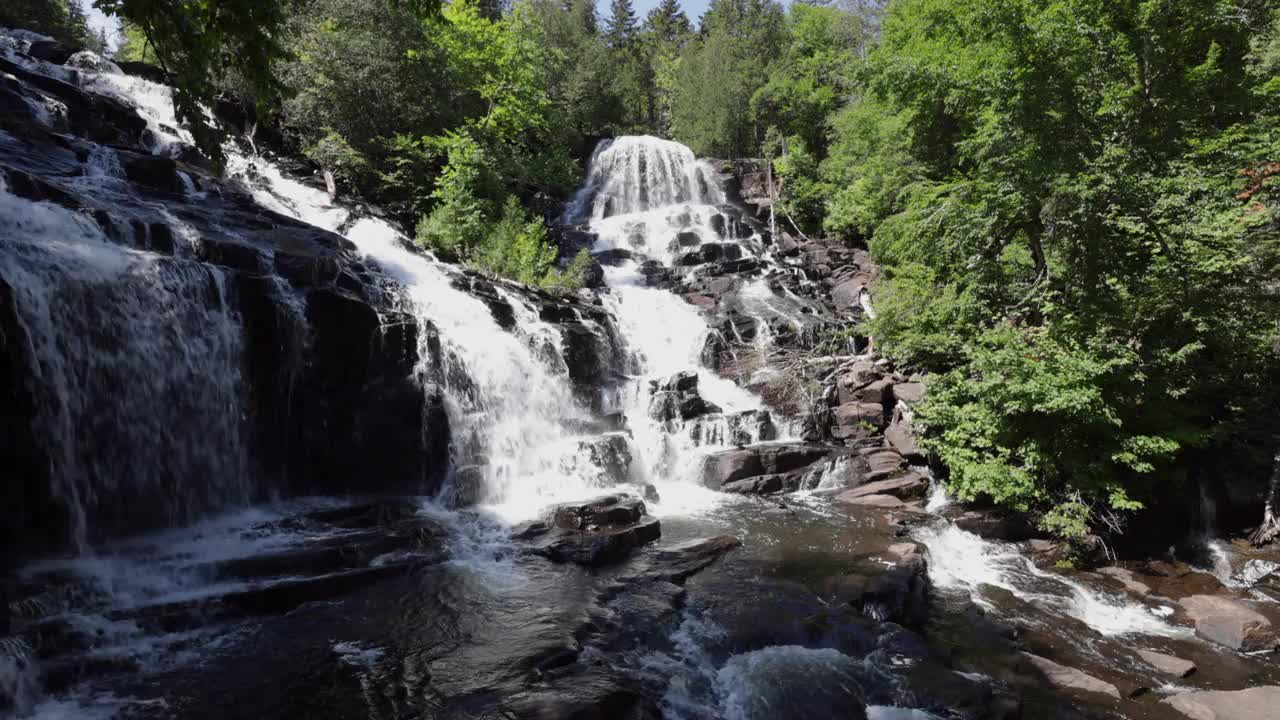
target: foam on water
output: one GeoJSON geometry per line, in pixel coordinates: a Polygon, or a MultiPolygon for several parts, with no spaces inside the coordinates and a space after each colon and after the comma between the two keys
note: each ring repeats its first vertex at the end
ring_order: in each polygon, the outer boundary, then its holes
{"type": "Polygon", "coordinates": [[[862,664],[834,649],[813,649],[796,646],[771,646],[758,650],[732,656],[718,672],[715,685],[722,715],[727,720],[765,720],[782,716],[815,717],[839,707],[858,706],[865,694],[858,676],[862,664]]]}
{"type": "Polygon", "coordinates": [[[1169,624],[1146,607],[1125,597],[1102,592],[1064,576],[1041,570],[1012,546],[987,541],[948,522],[939,522],[918,532],[915,537],[929,548],[929,576],[936,587],[946,590],[967,592],[978,604],[989,605],[982,597],[979,586],[984,584],[1002,588],[1027,601],[1034,601],[1083,622],[1105,637],[1138,634],[1166,636],[1184,636],[1187,630],[1169,624]]]}

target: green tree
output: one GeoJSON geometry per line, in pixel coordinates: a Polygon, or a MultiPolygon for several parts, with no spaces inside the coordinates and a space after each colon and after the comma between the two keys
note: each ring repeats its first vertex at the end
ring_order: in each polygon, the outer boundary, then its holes
{"type": "Polygon", "coordinates": [[[612,0],[610,8],[610,14],[606,22],[605,39],[608,46],[615,49],[626,48],[632,46],[636,39],[638,28],[637,20],[631,0],[612,0]]]}
{"type": "Polygon", "coordinates": [[[1164,484],[1195,473],[1200,456],[1217,448],[1259,449],[1256,459],[1270,461],[1277,393],[1263,378],[1275,371],[1276,299],[1271,279],[1277,260],[1276,223],[1267,159],[1280,155],[1275,106],[1264,67],[1272,24],[1261,3],[1178,0],[901,0],[888,8],[881,43],[870,55],[863,93],[835,120],[835,141],[822,172],[835,189],[826,223],[832,231],[866,235],[887,279],[875,290],[881,312],[870,326],[884,353],[934,373],[930,397],[917,416],[930,432],[925,443],[949,468],[949,485],[964,499],[987,496],[1011,507],[1038,513],[1045,527],[1071,537],[1138,507],[1164,484]]]}
{"type": "Polygon", "coordinates": [[[78,0],[7,0],[0,9],[0,26],[28,29],[48,35],[70,47],[95,49],[96,37],[89,29],[86,13],[78,0]]]}
{"type": "Polygon", "coordinates": [[[658,43],[678,49],[692,31],[691,24],[687,16],[681,8],[677,0],[662,0],[648,14],[645,22],[646,28],[654,34],[658,43]]]}

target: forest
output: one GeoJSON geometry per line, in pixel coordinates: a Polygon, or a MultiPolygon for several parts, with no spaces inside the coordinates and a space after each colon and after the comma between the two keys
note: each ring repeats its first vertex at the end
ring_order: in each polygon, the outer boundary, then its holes
{"type": "MultiPolygon", "coordinates": [[[[624,134],[652,134],[684,142],[701,157],[765,157],[779,178],[784,229],[868,248],[882,270],[874,291],[877,312],[862,330],[897,367],[929,377],[929,396],[916,413],[926,447],[954,495],[1030,514],[1041,527],[1068,538],[1123,528],[1127,518],[1181,488],[1235,474],[1274,475],[1272,501],[1280,499],[1280,196],[1280,9],[1266,0],[853,0],[783,4],[773,0],[713,0],[703,17],[691,18],[672,0],[639,17],[630,0],[614,0],[604,13],[590,0],[416,0],[211,0],[201,3],[95,0],[94,5],[124,21],[115,59],[161,65],[178,88],[177,109],[215,162],[222,135],[201,109],[228,103],[244,108],[249,140],[302,154],[333,175],[342,190],[416,229],[416,241],[439,256],[535,285],[572,290],[586,258],[561,258],[549,222],[572,191],[598,139],[624,134]]],[[[112,44],[89,30],[82,10],[64,0],[17,0],[0,9],[0,25],[31,27],[87,48],[112,44]]]]}

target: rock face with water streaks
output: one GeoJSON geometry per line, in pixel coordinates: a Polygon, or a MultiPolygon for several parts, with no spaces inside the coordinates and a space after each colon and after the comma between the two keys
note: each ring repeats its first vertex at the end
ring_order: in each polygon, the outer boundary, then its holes
{"type": "MultiPolygon", "coordinates": [[[[131,107],[128,93],[156,91],[130,76],[38,63],[20,49],[0,62],[5,75],[0,123],[0,232],[7,242],[0,252],[0,426],[12,440],[0,447],[0,465],[17,470],[0,509],[0,534],[10,563],[25,555],[188,521],[214,510],[294,494],[401,491],[434,494],[447,473],[452,434],[442,388],[468,386],[468,369],[449,357],[432,322],[413,316],[396,282],[342,235],[293,218],[295,199],[277,194],[267,165],[235,159],[230,181],[216,177],[198,153],[131,107]],[[89,354],[100,359],[93,373],[79,371],[89,354]]],[[[454,271],[451,282],[487,305],[497,323],[513,329],[517,310],[555,327],[563,339],[541,349],[569,374],[576,394],[592,405],[623,364],[621,345],[601,305],[454,271]]],[[[340,230],[374,219],[343,209],[340,230]]],[[[625,474],[622,457],[605,463],[625,474]]]]}

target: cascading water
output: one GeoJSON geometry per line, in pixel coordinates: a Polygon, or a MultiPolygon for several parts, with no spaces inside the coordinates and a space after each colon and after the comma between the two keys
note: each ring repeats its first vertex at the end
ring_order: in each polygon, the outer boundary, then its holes
{"type": "MultiPolygon", "coordinates": [[[[669,509],[676,505],[686,510],[719,501],[716,495],[697,486],[702,455],[733,443],[726,429],[700,425],[695,437],[688,430],[654,418],[649,408],[649,384],[689,370],[697,373],[698,394],[721,409],[723,416],[764,409],[758,397],[703,367],[700,357],[709,328],[695,308],[669,291],[649,287],[640,260],[656,260],[668,265],[678,252],[707,243],[728,243],[749,254],[751,249],[737,238],[722,236],[725,195],[714,170],[681,144],[648,136],[629,136],[601,142],[592,156],[587,181],[565,213],[566,221],[585,221],[596,239],[593,249],[598,252],[622,249],[634,254],[634,259],[606,269],[605,278],[610,291],[604,298],[640,371],[618,396],[618,409],[625,414],[640,454],[644,479],[659,485],[669,509]]],[[[748,432],[747,442],[760,440],[758,428],[748,432]]]]}
{"type": "Polygon", "coordinates": [[[225,278],[219,270],[200,263],[130,250],[108,240],[98,226],[84,214],[0,193],[0,232],[8,249],[0,258],[0,285],[10,288],[38,375],[30,379],[34,396],[50,399],[40,404],[37,433],[50,439],[51,476],[62,485],[51,495],[64,499],[74,545],[85,551],[93,534],[105,531],[167,526],[192,520],[198,511],[244,503],[254,498],[240,426],[244,410],[240,370],[242,329],[225,278]],[[144,508],[135,503],[139,497],[151,498],[144,508]]]}
{"type": "Polygon", "coordinates": [[[977,604],[990,607],[990,603],[983,595],[983,585],[1007,590],[1019,598],[1082,622],[1104,636],[1119,636],[1135,634],[1178,637],[1187,635],[1186,630],[1168,623],[1154,610],[1122,596],[1101,592],[1062,575],[1041,570],[1014,548],[985,540],[946,521],[939,522],[917,533],[916,538],[929,548],[929,569],[932,582],[943,591],[966,593],[977,604]]]}

